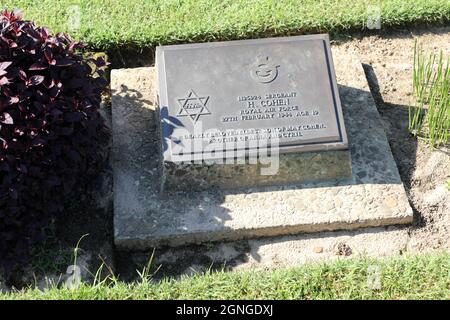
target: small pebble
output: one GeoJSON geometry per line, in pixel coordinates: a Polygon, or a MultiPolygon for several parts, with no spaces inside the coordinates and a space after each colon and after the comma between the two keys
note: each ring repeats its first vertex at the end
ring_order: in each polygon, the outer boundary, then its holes
{"type": "Polygon", "coordinates": [[[317,247],[314,247],[314,252],[317,253],[322,253],[323,251],[323,247],[319,246],[315,246],[317,247]]]}

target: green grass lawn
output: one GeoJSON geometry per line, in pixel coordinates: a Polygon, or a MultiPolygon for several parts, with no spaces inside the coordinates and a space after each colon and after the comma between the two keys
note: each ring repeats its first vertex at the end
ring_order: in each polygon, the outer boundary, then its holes
{"type": "Polygon", "coordinates": [[[35,288],[7,294],[0,294],[0,299],[450,299],[450,253],[441,253],[418,256],[397,257],[388,259],[377,259],[362,258],[301,266],[294,268],[271,271],[211,272],[183,278],[177,280],[169,279],[155,283],[144,277],[142,281],[128,284],[115,280],[107,284],[103,282],[92,285],[83,285],[75,290],[63,288],[40,291],[35,288]]]}
{"type": "Polygon", "coordinates": [[[450,1],[445,0],[315,0],[146,0],[7,0],[0,3],[8,9],[19,8],[25,12],[26,18],[31,19],[56,31],[68,31],[76,37],[84,40],[98,50],[109,50],[121,47],[150,47],[160,44],[199,41],[224,40],[276,35],[284,35],[317,32],[343,32],[349,30],[365,30],[368,17],[373,15],[374,9],[369,4],[380,5],[383,28],[408,24],[428,22],[432,23],[439,22],[444,23],[450,21],[450,1]],[[80,18],[79,29],[75,31],[73,27],[77,17],[80,18]]]}

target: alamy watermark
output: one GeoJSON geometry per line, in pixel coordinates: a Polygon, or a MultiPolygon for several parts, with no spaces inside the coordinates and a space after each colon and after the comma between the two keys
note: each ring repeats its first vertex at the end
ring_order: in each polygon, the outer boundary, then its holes
{"type": "Polygon", "coordinates": [[[202,121],[197,121],[193,126],[193,131],[182,127],[178,127],[176,136],[181,140],[168,139],[166,141],[171,150],[172,161],[187,163],[222,164],[261,164],[261,175],[274,175],[278,173],[279,167],[279,145],[280,137],[286,134],[275,128],[248,128],[220,130],[214,128],[203,130],[203,126],[202,121]]]}
{"type": "Polygon", "coordinates": [[[367,271],[367,287],[373,290],[380,290],[382,286],[382,282],[381,281],[382,274],[380,266],[376,265],[369,265],[367,271]]]}
{"type": "Polygon", "coordinates": [[[81,283],[81,270],[79,266],[77,265],[71,265],[67,267],[66,273],[67,277],[65,283],[65,284],[68,289],[74,289],[78,288],[81,283]]]}
{"type": "Polygon", "coordinates": [[[368,29],[381,29],[381,25],[382,21],[381,16],[381,6],[377,5],[369,5],[367,8],[367,21],[366,25],[368,29]]]}
{"type": "Polygon", "coordinates": [[[66,26],[68,31],[71,32],[76,32],[80,30],[81,26],[81,10],[80,6],[76,5],[71,5],[67,7],[66,11],[67,17],[66,26]]]}

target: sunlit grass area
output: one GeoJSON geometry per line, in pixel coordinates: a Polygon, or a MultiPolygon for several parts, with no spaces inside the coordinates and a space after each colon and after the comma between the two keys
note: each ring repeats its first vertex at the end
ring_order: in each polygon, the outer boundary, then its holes
{"type": "Polygon", "coordinates": [[[149,269],[141,273],[141,280],[134,283],[124,283],[112,277],[104,280],[98,280],[93,284],[83,284],[75,289],[69,289],[62,285],[42,291],[34,288],[0,294],[0,299],[450,299],[450,253],[441,253],[416,256],[397,257],[386,259],[372,259],[363,257],[320,264],[310,264],[293,268],[268,271],[257,270],[233,272],[208,272],[178,279],[167,279],[157,282],[151,280],[149,269]]]}
{"type": "Polygon", "coordinates": [[[147,47],[163,44],[183,42],[224,40],[318,32],[343,32],[349,30],[360,30],[367,29],[367,22],[376,20],[380,13],[382,28],[419,23],[442,23],[450,21],[450,2],[446,0],[322,0],[155,0],[148,1],[143,0],[7,0],[0,3],[8,9],[19,8],[23,10],[26,18],[35,20],[38,24],[47,26],[55,31],[66,31],[87,42],[95,49],[107,50],[122,46],[147,47]]]}

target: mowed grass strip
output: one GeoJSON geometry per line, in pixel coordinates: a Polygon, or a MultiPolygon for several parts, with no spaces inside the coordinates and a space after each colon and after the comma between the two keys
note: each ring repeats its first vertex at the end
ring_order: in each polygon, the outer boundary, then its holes
{"type": "Polygon", "coordinates": [[[417,23],[445,23],[450,21],[450,2],[446,0],[320,0],[148,0],[9,0],[0,2],[4,8],[12,9],[17,8],[24,10],[26,19],[35,20],[38,24],[47,26],[56,32],[63,31],[85,41],[98,50],[110,50],[126,46],[139,48],[183,42],[224,40],[319,32],[343,32],[349,30],[363,30],[367,28],[367,20],[373,21],[380,12],[382,28],[417,23]]]}
{"type": "Polygon", "coordinates": [[[78,289],[56,288],[43,291],[31,289],[0,294],[0,299],[450,299],[450,253],[437,253],[420,256],[408,256],[385,259],[371,259],[362,257],[348,260],[338,260],[333,262],[305,265],[293,268],[270,271],[210,272],[182,278],[178,280],[170,279],[154,282],[144,276],[141,281],[133,283],[125,283],[115,280],[109,282],[103,281],[93,285],[82,284],[78,289]]]}

